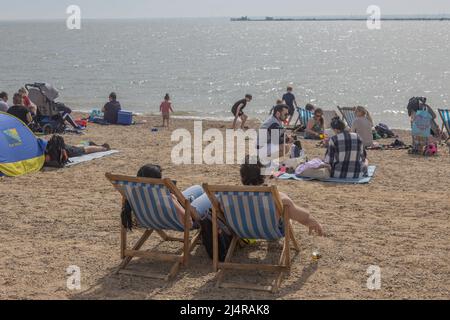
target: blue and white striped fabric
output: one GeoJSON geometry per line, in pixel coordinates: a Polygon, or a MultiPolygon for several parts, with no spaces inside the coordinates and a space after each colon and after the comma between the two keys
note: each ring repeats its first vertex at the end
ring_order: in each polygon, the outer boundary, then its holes
{"type": "Polygon", "coordinates": [[[277,214],[275,204],[272,193],[268,192],[216,192],[217,199],[220,203],[229,227],[233,230],[235,234],[242,238],[272,240],[276,240],[284,237],[284,229],[283,224],[277,214]]]}
{"type": "Polygon", "coordinates": [[[446,109],[439,109],[439,114],[440,112],[441,117],[449,135],[450,135],[450,110],[446,109]]]}
{"type": "Polygon", "coordinates": [[[179,220],[172,196],[169,190],[163,185],[156,185],[123,181],[115,181],[114,185],[124,193],[134,212],[139,225],[140,226],[147,229],[162,230],[184,231],[184,227],[179,220]]]}
{"type": "Polygon", "coordinates": [[[343,108],[341,110],[346,121],[349,127],[351,128],[356,117],[355,112],[353,109],[347,109],[343,108]]]}
{"type": "Polygon", "coordinates": [[[308,121],[313,117],[313,116],[312,112],[308,111],[305,109],[301,108],[297,108],[298,114],[299,114],[299,118],[301,122],[302,125],[307,126],[308,121]]]}

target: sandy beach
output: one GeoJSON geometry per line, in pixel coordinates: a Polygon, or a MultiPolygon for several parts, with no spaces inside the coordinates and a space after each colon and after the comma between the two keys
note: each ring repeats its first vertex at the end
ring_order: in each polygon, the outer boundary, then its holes
{"type": "MultiPolygon", "coordinates": [[[[212,263],[201,245],[195,249],[189,266],[182,269],[173,282],[167,283],[163,281],[113,274],[120,262],[119,249],[119,236],[121,197],[104,177],[106,172],[135,175],[140,166],[148,163],[161,164],[164,176],[176,179],[181,190],[201,183],[240,185],[239,165],[195,166],[176,166],[171,163],[170,156],[173,145],[170,130],[159,128],[158,132],[152,133],[150,128],[160,125],[160,117],[142,117],[137,118],[141,124],[129,127],[89,125],[85,135],[65,135],[66,142],[76,144],[83,140],[92,140],[100,144],[106,142],[121,152],[109,157],[54,171],[47,171],[16,178],[0,178],[0,243],[0,299],[301,299],[448,299],[450,295],[450,279],[449,212],[450,155],[447,148],[441,148],[438,156],[428,158],[408,155],[406,151],[369,151],[370,162],[377,166],[376,176],[369,185],[338,185],[315,182],[304,182],[269,180],[300,205],[308,208],[324,228],[328,237],[317,239],[323,257],[317,264],[311,261],[312,240],[304,226],[294,223],[295,234],[301,245],[301,252],[294,257],[291,274],[283,281],[280,292],[276,294],[215,288],[212,263]],[[71,264],[81,268],[81,290],[71,291],[66,288],[66,270],[71,264]],[[367,288],[367,269],[373,265],[381,267],[381,289],[373,291],[367,288]]],[[[237,258],[269,260],[276,257],[282,245],[272,243],[268,246],[277,254],[266,255],[267,244],[262,242],[239,250],[237,258]]],[[[131,264],[140,269],[151,271],[167,270],[168,266],[137,260],[131,264]]],[[[315,146],[315,142],[304,141],[304,146],[310,158],[324,155],[325,150],[315,146]]],[[[193,129],[193,121],[177,119],[172,121],[172,128],[193,129]]],[[[253,282],[266,279],[263,275],[242,273],[234,276],[253,282]]],[[[164,250],[174,249],[172,244],[160,243],[160,239],[155,236],[150,239],[150,244],[164,250]]],[[[231,123],[215,122],[204,122],[204,128],[226,129],[231,123]]],[[[411,139],[407,131],[396,131],[404,142],[409,144],[411,139]]],[[[141,233],[136,229],[130,236],[134,240],[141,233]]],[[[254,122],[248,126],[256,127],[254,122]]],[[[388,143],[393,140],[381,140],[388,143]]]]}

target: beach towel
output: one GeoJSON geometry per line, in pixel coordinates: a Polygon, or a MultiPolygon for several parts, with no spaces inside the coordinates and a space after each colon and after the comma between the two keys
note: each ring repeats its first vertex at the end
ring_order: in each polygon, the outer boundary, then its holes
{"type": "MultiPolygon", "coordinates": [[[[369,166],[368,169],[368,177],[364,177],[357,179],[346,179],[330,178],[322,180],[318,181],[325,182],[343,184],[365,184],[369,183],[374,176],[376,170],[376,166],[369,166]]],[[[285,180],[290,180],[307,181],[318,180],[313,178],[298,177],[297,175],[293,174],[288,174],[286,173],[278,177],[278,179],[285,180]]]]}
{"type": "Polygon", "coordinates": [[[109,151],[101,152],[90,154],[85,155],[78,157],[74,157],[69,159],[69,163],[66,164],[65,167],[70,167],[81,163],[90,161],[108,156],[109,156],[120,152],[116,150],[111,150],[109,151]]]}

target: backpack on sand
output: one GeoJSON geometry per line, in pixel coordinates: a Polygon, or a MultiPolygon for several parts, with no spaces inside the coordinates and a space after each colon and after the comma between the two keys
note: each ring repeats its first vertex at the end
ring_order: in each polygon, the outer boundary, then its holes
{"type": "Polygon", "coordinates": [[[386,125],[382,123],[381,123],[375,127],[376,132],[380,137],[385,138],[392,138],[396,137],[395,133],[386,125]]]}

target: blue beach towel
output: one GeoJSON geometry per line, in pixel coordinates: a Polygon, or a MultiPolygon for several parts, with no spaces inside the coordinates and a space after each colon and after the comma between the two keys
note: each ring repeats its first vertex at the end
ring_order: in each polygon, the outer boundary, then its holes
{"type": "MultiPolygon", "coordinates": [[[[343,184],[366,184],[370,182],[374,175],[376,170],[376,166],[369,166],[368,169],[368,177],[364,177],[357,179],[346,179],[330,178],[322,180],[317,181],[325,182],[343,184]]],[[[299,177],[294,174],[287,174],[287,173],[278,177],[278,179],[285,180],[309,181],[318,180],[316,179],[313,178],[299,177]]]]}

